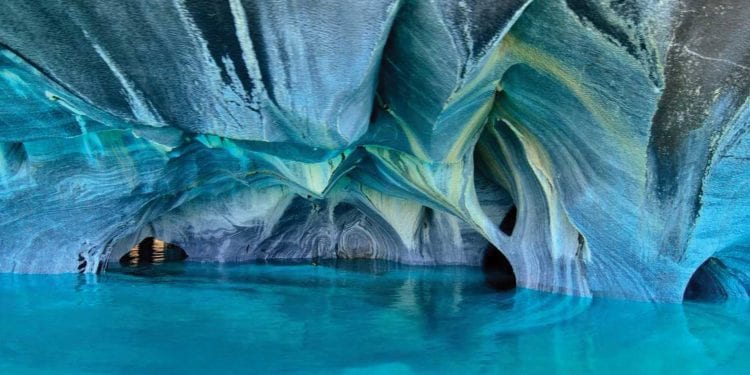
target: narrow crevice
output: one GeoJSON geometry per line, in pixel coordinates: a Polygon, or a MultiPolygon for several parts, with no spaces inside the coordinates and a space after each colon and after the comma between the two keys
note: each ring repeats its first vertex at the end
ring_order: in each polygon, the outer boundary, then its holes
{"type": "Polygon", "coordinates": [[[586,259],[587,255],[588,257],[585,237],[579,232],[577,238],[578,245],[577,248],[576,253],[576,257],[580,260],[586,259]]]}

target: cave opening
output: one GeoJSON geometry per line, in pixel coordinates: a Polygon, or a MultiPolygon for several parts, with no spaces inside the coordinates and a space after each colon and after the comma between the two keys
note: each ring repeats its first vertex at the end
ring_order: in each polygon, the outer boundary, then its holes
{"type": "Polygon", "coordinates": [[[140,266],[152,264],[157,264],[179,262],[183,261],[189,257],[185,250],[178,246],[153,237],[147,237],[133,247],[124,255],[119,260],[120,265],[125,266],[140,266]]]}
{"type": "Polygon", "coordinates": [[[720,301],[728,299],[729,294],[722,280],[730,275],[725,264],[716,257],[710,257],[694,272],[689,281],[683,295],[683,300],[688,301],[703,301],[707,302],[720,301]]]}
{"type": "Polygon", "coordinates": [[[501,222],[499,229],[504,233],[509,236],[511,236],[515,227],[516,223],[517,215],[517,209],[514,204],[508,211],[501,222]]]}
{"type": "Polygon", "coordinates": [[[516,288],[516,277],[512,266],[509,261],[498,248],[491,244],[485,250],[482,260],[481,267],[485,277],[485,281],[486,285],[498,291],[507,291],[516,288]]]}
{"type": "Polygon", "coordinates": [[[494,141],[493,137],[488,135],[492,133],[485,133],[479,140],[475,148],[473,157],[474,171],[474,185],[480,207],[493,224],[497,228],[504,234],[508,236],[512,235],[518,219],[518,211],[515,199],[511,193],[512,179],[506,165],[494,161],[505,156],[497,154],[498,145],[494,141]]]}

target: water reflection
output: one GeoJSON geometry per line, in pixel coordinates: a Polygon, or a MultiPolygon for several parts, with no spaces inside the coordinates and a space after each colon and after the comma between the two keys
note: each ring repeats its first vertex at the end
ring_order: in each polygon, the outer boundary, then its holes
{"type": "Polygon", "coordinates": [[[750,309],[747,303],[665,305],[598,299],[575,298],[518,289],[501,293],[487,286],[481,270],[465,267],[412,267],[380,261],[322,261],[316,266],[306,262],[263,264],[178,264],[131,268],[113,268],[103,275],[0,275],[0,364],[0,373],[15,373],[33,370],[44,372],[65,370],[116,373],[195,372],[210,367],[213,373],[233,373],[237,371],[327,373],[345,370],[452,373],[457,372],[605,372],[737,372],[748,368],[749,359],[742,355],[750,340],[750,309]],[[173,351],[157,350],[169,346],[173,351]],[[128,353],[128,359],[116,353],[128,353]]]}

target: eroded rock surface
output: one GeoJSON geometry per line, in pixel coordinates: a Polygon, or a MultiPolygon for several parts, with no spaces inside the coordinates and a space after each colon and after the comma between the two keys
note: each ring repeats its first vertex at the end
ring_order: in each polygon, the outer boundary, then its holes
{"type": "Polygon", "coordinates": [[[411,0],[328,2],[217,0],[62,2],[5,0],[0,11],[0,272],[76,272],[83,258],[89,273],[120,257],[143,238],[154,236],[185,249],[191,260],[236,261],[277,258],[379,258],[419,264],[480,264],[486,248],[498,248],[512,265],[518,286],[565,293],[670,301],[700,295],[748,298],[750,281],[750,7],[742,0],[590,0],[491,0],[431,1],[411,0]]]}

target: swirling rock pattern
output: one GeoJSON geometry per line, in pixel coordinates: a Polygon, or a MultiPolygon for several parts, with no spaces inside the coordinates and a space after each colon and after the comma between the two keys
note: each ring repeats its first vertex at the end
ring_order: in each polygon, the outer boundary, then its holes
{"type": "Polygon", "coordinates": [[[743,0],[534,0],[415,0],[320,2],[231,0],[101,1],[91,3],[4,1],[0,7],[0,272],[75,272],[82,257],[90,273],[150,235],[185,248],[192,259],[226,261],[278,258],[379,258],[419,264],[478,264],[490,244],[503,252],[514,268],[519,286],[548,291],[666,301],[701,295],[747,298],[750,293],[750,29],[750,7],[743,0]],[[518,217],[510,231],[500,225],[511,210],[518,217]]]}

